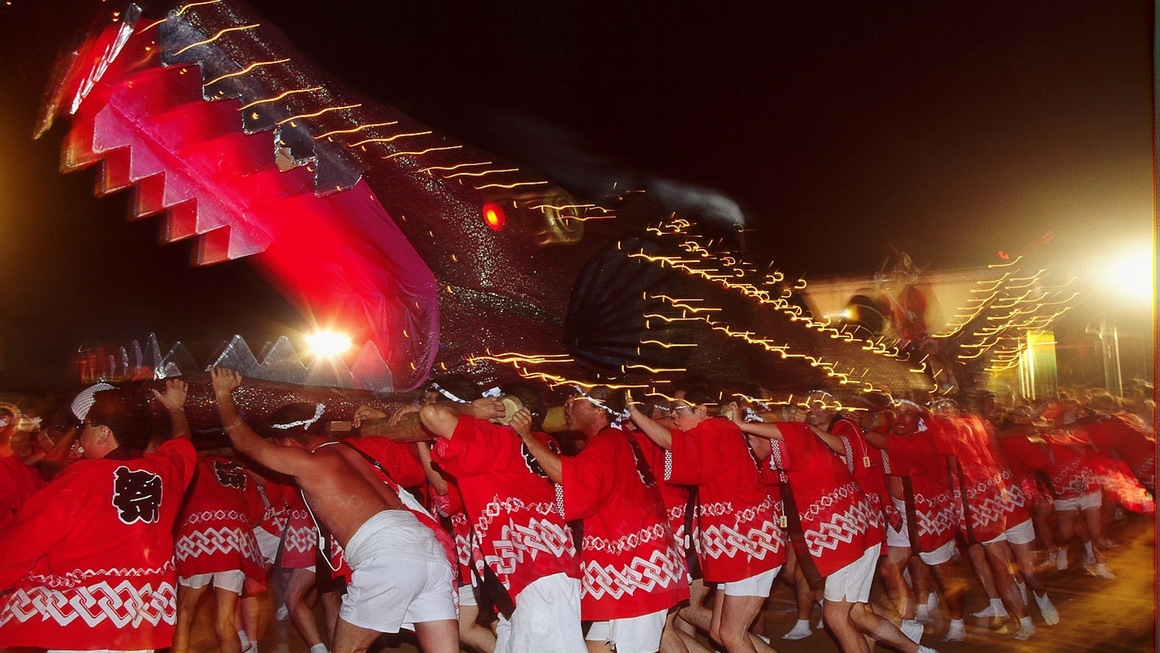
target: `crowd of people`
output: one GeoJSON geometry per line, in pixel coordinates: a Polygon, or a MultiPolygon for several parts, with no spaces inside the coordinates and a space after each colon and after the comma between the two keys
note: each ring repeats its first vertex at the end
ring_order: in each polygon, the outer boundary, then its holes
{"type": "Polygon", "coordinates": [[[761,614],[772,591],[791,592],[799,618],[782,639],[831,636],[841,651],[868,653],[878,644],[905,653],[932,651],[924,643],[964,640],[966,586],[974,582],[989,600],[973,617],[988,622],[992,636],[1025,640],[1060,620],[1043,568],[1115,578],[1105,556],[1107,526],[1117,511],[1152,512],[1155,487],[1155,415],[1136,415],[1106,392],[1002,408],[989,393],[969,400],[866,397],[857,402],[816,389],[794,405],[774,404],[759,390],[729,391],[694,376],[672,384],[671,397],[604,385],[574,385],[563,407],[564,425],[548,434],[542,388],[523,381],[486,391],[462,375],[437,377],[408,405],[390,414],[364,404],[349,418],[354,430],[338,431],[319,405],[289,402],[260,419],[242,416],[232,398],[244,381],[234,370],[211,370],[214,399],[229,446],[195,449],[184,408],[188,386],[176,379],[147,394],[101,382],[76,395],[63,417],[0,403],[0,648],[190,652],[197,614],[210,602],[217,649],[232,653],[258,653],[263,594],[314,653],[366,651],[381,634],[411,630],[425,653],[744,652],[773,651],[761,614]],[[160,435],[156,415],[169,415],[160,435]]]}

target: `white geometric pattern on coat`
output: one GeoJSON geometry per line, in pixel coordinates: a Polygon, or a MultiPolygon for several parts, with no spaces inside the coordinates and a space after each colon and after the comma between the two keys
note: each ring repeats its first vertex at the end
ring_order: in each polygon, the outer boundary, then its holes
{"type": "Polygon", "coordinates": [[[635,533],[627,534],[615,540],[595,536],[585,535],[582,541],[582,551],[599,551],[618,556],[649,542],[671,538],[671,534],[664,524],[657,524],[647,526],[635,533]]]}
{"type": "Polygon", "coordinates": [[[835,550],[840,544],[849,544],[855,537],[864,533],[870,528],[881,525],[881,513],[870,506],[869,502],[865,498],[848,506],[845,512],[831,514],[829,521],[817,523],[816,527],[805,531],[804,536],[810,556],[819,557],[824,549],[835,550]]]}
{"type": "Polygon", "coordinates": [[[317,528],[312,526],[298,527],[291,526],[286,529],[286,534],[283,546],[285,550],[303,553],[308,553],[316,550],[319,536],[317,528]]]}
{"type": "Polygon", "coordinates": [[[1056,469],[1050,480],[1052,486],[1062,498],[1071,498],[1085,493],[1096,483],[1090,468],[1083,459],[1076,459],[1056,469]]]}
{"type": "Polygon", "coordinates": [[[252,530],[247,528],[223,527],[218,529],[211,528],[183,535],[175,542],[175,554],[178,560],[184,561],[186,559],[212,555],[216,553],[229,553],[237,550],[248,560],[261,560],[261,553],[252,530]]]}
{"type": "Polygon", "coordinates": [[[154,589],[152,583],[137,587],[127,579],[114,586],[105,581],[62,591],[43,587],[20,588],[8,597],[0,613],[0,627],[11,621],[25,622],[35,619],[42,622],[50,619],[63,627],[80,618],[91,628],[109,619],[119,628],[138,628],[146,622],[154,626],[160,623],[176,624],[176,594],[173,584],[162,582],[154,589]]]}
{"type": "Polygon", "coordinates": [[[920,536],[929,534],[940,535],[953,531],[957,526],[958,520],[955,512],[952,507],[934,512],[916,511],[918,526],[918,532],[920,536]]]}
{"type": "Polygon", "coordinates": [[[635,555],[626,567],[608,565],[603,567],[594,561],[583,562],[582,597],[590,596],[598,600],[607,595],[616,600],[626,594],[631,596],[638,592],[649,593],[659,589],[668,589],[677,587],[686,582],[686,572],[683,554],[671,546],[664,550],[654,550],[647,561],[635,555]]]}
{"type": "Polygon", "coordinates": [[[75,570],[60,574],[41,575],[37,574],[29,574],[28,579],[35,584],[57,589],[64,589],[80,585],[86,580],[94,577],[135,578],[150,576],[159,576],[175,569],[174,560],[171,558],[163,563],[160,567],[151,569],[141,568],[124,568],[75,570]]]}
{"type": "Polygon", "coordinates": [[[999,473],[996,474],[967,488],[967,504],[972,516],[972,528],[984,528],[1005,519],[1008,507],[1011,502],[1007,496],[1008,492],[999,473]]]}
{"type": "Polygon", "coordinates": [[[1004,503],[1002,507],[1005,514],[1013,513],[1017,507],[1025,507],[1027,504],[1027,498],[1022,486],[1014,481],[1014,474],[1010,469],[1004,468],[1001,473],[1001,477],[1004,483],[1006,490],[1003,496],[1004,503]]]}
{"type": "Polygon", "coordinates": [[[784,536],[777,523],[781,510],[781,503],[774,504],[768,496],[758,505],[736,512],[730,502],[719,502],[699,505],[700,514],[711,516],[735,515],[734,526],[718,525],[702,526],[700,540],[703,553],[715,559],[722,557],[734,558],[740,552],[752,558],[763,559],[767,553],[777,553],[784,545],[784,536]],[[745,528],[744,524],[753,524],[757,528],[745,528]]]}
{"type": "MultiPolygon", "coordinates": [[[[526,525],[517,524],[509,519],[508,523],[501,526],[496,535],[494,525],[492,529],[493,537],[490,541],[495,553],[485,556],[485,561],[501,579],[514,572],[517,566],[525,561],[525,556],[533,560],[540,554],[557,558],[575,555],[575,549],[570,534],[570,530],[554,523],[533,519],[526,525]]],[[[477,536],[481,541],[486,539],[483,533],[477,532],[477,536]]]]}
{"type": "Polygon", "coordinates": [[[211,511],[205,511],[188,515],[184,520],[185,524],[194,525],[201,523],[227,521],[239,523],[248,523],[248,518],[241,512],[234,510],[213,510],[211,511]]]}

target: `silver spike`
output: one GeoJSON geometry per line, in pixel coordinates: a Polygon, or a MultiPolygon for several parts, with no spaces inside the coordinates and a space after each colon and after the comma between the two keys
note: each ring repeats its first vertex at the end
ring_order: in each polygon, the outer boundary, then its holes
{"type": "Polygon", "coordinates": [[[224,344],[217,356],[213,357],[211,363],[206,369],[213,367],[224,367],[232,369],[245,377],[255,377],[259,369],[258,361],[241,335],[234,335],[230,341],[224,344]]]}
{"type": "Polygon", "coordinates": [[[264,347],[259,370],[256,374],[257,378],[294,384],[303,384],[307,375],[307,369],[287,336],[281,336],[275,342],[264,347]]]}
{"type": "Polygon", "coordinates": [[[346,388],[354,388],[353,379],[350,371],[342,359],[338,357],[317,357],[308,368],[304,384],[310,386],[316,386],[346,388]]]}
{"type": "Polygon", "coordinates": [[[138,378],[144,363],[144,356],[139,342],[135,338],[132,342],[132,348],[133,352],[132,359],[132,368],[129,375],[134,378],[138,378]]]}
{"type": "Polygon", "coordinates": [[[355,388],[366,390],[371,390],[377,393],[384,394],[393,393],[393,374],[383,359],[374,341],[368,341],[363,347],[351,368],[355,388]]]}
{"type": "Polygon", "coordinates": [[[164,369],[166,374],[166,378],[171,378],[182,375],[182,370],[196,370],[200,368],[184,345],[178,340],[170,349],[164,359],[164,369]]]}

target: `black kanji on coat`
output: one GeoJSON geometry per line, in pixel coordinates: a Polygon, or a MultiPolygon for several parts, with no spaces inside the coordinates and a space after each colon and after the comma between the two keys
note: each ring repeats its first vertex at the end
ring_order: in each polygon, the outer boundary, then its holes
{"type": "Polygon", "coordinates": [[[224,461],[214,460],[214,467],[215,473],[220,484],[227,487],[233,487],[243,491],[246,486],[247,477],[245,471],[235,463],[231,461],[224,461]]]}
{"type": "Polygon", "coordinates": [[[137,522],[154,523],[158,521],[160,504],[162,499],[162,478],[156,474],[143,470],[132,470],[127,467],[121,466],[115,470],[112,503],[117,509],[119,519],[126,524],[137,522]]]}

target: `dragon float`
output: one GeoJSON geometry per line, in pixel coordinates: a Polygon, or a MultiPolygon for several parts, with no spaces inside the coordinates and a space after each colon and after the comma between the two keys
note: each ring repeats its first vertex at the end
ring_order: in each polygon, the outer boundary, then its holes
{"type": "MultiPolygon", "coordinates": [[[[184,4],[161,18],[147,19],[136,5],[103,17],[96,30],[58,62],[37,129],[40,136],[62,117],[69,123],[61,162],[65,172],[96,165],[98,194],[133,189],[132,220],[161,213],[163,242],[194,238],[197,266],[249,257],[303,311],[366,344],[350,365],[341,360],[304,365],[289,341],[270,343],[256,356],[240,337],[229,342],[209,364],[228,365],[267,382],[345,388],[379,395],[380,403],[421,386],[431,374],[466,373],[486,381],[520,377],[553,386],[600,381],[664,391],[664,384],[691,371],[788,396],[812,388],[842,388],[848,394],[935,390],[937,385],[926,362],[883,333],[811,317],[799,297],[805,281],[785,278],[771,263],[749,260],[735,237],[668,210],[635,189],[611,189],[602,197],[581,196],[537,171],[472,147],[337,82],[311,64],[282,34],[242,1],[216,0],[184,4]]],[[[1026,329],[1045,326],[1059,314],[1061,292],[1016,264],[979,283],[984,292],[943,339],[943,348],[972,384],[988,366],[1009,359],[1026,329]]],[[[175,345],[165,355],[155,340],[85,362],[87,377],[160,378],[203,370],[175,345]]],[[[356,395],[327,403],[335,415],[369,395],[356,395]]]]}

